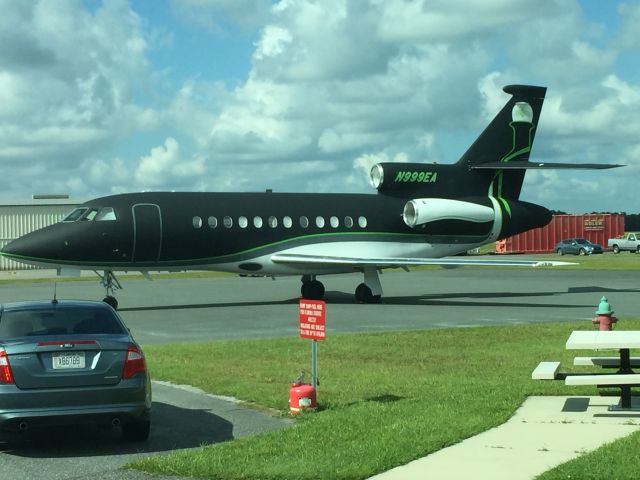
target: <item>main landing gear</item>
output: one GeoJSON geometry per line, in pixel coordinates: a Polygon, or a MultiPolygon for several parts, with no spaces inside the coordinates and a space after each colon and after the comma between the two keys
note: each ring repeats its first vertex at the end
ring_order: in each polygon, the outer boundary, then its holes
{"type": "Polygon", "coordinates": [[[301,294],[303,298],[313,300],[320,300],[323,298],[325,291],[324,285],[320,281],[316,280],[316,275],[304,275],[302,278],[301,294]]]}
{"type": "MultiPolygon", "coordinates": [[[[372,304],[381,302],[382,294],[383,293],[378,274],[378,270],[374,267],[368,267],[363,269],[364,277],[364,282],[358,285],[355,291],[355,302],[372,304]]],[[[321,282],[317,280],[315,275],[304,275],[302,278],[301,294],[303,298],[313,300],[321,300],[325,292],[325,287],[321,282]]]]}
{"type": "Polygon", "coordinates": [[[105,270],[103,275],[96,271],[94,272],[100,277],[101,283],[105,289],[105,297],[103,301],[111,306],[115,309],[119,308],[118,307],[118,302],[114,295],[116,289],[121,291],[122,287],[118,280],[112,271],[105,270]]]}

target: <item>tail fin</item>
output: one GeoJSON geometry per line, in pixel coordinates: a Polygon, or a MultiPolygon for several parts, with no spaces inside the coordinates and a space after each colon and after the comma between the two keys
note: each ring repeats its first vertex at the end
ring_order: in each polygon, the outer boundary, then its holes
{"type": "Polygon", "coordinates": [[[509,212],[507,200],[518,200],[527,169],[602,169],[622,166],[615,164],[599,164],[539,163],[529,162],[530,155],[546,91],[545,87],[521,85],[510,85],[502,89],[512,96],[506,104],[458,161],[455,165],[445,165],[418,163],[381,163],[374,165],[371,171],[371,183],[380,193],[405,198],[430,198],[491,197],[499,199],[509,212]]]}
{"type": "Polygon", "coordinates": [[[457,164],[465,165],[471,170],[478,170],[482,176],[486,176],[489,183],[488,195],[499,198],[517,199],[520,194],[525,173],[525,169],[512,169],[504,170],[499,167],[508,162],[528,162],[546,91],[545,87],[518,85],[510,85],[503,88],[505,92],[511,94],[512,97],[460,159],[457,164]],[[488,166],[483,168],[483,163],[488,166]]]}

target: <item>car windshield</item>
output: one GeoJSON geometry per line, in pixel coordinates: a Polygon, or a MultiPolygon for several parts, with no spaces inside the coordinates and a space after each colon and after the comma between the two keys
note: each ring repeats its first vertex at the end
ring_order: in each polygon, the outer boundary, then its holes
{"type": "Polygon", "coordinates": [[[580,238],[575,240],[578,244],[587,245],[591,243],[585,239],[582,239],[580,238]]]}
{"type": "Polygon", "coordinates": [[[126,332],[114,313],[107,308],[97,307],[88,307],[76,308],[58,307],[52,305],[52,307],[43,309],[21,309],[4,311],[0,319],[0,339],[30,336],[87,334],[125,334],[126,332]]]}

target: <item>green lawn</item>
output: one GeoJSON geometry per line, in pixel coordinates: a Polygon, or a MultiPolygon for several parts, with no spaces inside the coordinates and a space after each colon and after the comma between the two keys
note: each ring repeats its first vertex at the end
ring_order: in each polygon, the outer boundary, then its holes
{"type": "MultiPolygon", "coordinates": [[[[597,394],[595,387],[567,387],[561,382],[530,381],[531,372],[540,360],[562,360],[564,365],[571,365],[574,352],[565,351],[564,344],[572,330],[592,328],[588,321],[567,323],[334,336],[319,344],[319,411],[301,416],[292,428],[233,441],[136,461],[132,467],[155,473],[226,479],[288,479],[365,478],[433,452],[506,421],[528,395],[582,395],[597,394]]],[[[208,392],[231,396],[280,411],[287,416],[289,382],[301,368],[308,368],[310,347],[308,341],[296,338],[270,340],[230,341],[201,344],[149,346],[146,351],[153,378],[197,386],[208,392]]],[[[623,319],[618,328],[640,329],[640,321],[623,319]]],[[[640,449],[640,435],[631,439],[630,452],[640,449]]],[[[631,452],[625,461],[634,469],[640,464],[631,452]]],[[[585,469],[579,463],[571,478],[586,478],[579,473],[585,469]]],[[[590,472],[598,462],[597,456],[587,467],[590,472]]],[[[568,478],[561,473],[552,478],[568,478]]]]}

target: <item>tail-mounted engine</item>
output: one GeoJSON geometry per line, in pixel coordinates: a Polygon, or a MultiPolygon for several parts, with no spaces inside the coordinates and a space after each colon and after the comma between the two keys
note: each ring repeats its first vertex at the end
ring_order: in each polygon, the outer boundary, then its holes
{"type": "Polygon", "coordinates": [[[373,166],[370,173],[370,181],[373,187],[380,191],[407,190],[415,190],[420,187],[435,184],[438,180],[438,169],[433,165],[421,163],[380,163],[373,166]]]}
{"type": "Polygon", "coordinates": [[[426,233],[438,235],[489,235],[500,212],[496,212],[491,201],[485,198],[459,200],[438,198],[421,198],[409,200],[405,205],[402,216],[404,223],[411,228],[422,230],[426,233]]]}
{"type": "Polygon", "coordinates": [[[404,223],[411,228],[433,235],[452,235],[473,236],[494,234],[499,239],[514,235],[530,229],[546,225],[551,219],[551,213],[544,207],[527,202],[486,197],[468,197],[460,199],[426,198],[411,199],[405,204],[402,215],[404,223]]]}
{"type": "Polygon", "coordinates": [[[406,225],[413,228],[417,226],[439,221],[458,221],[474,223],[488,223],[493,222],[495,215],[492,207],[464,201],[448,199],[432,198],[425,199],[415,199],[406,203],[403,213],[403,219],[406,225]]]}

